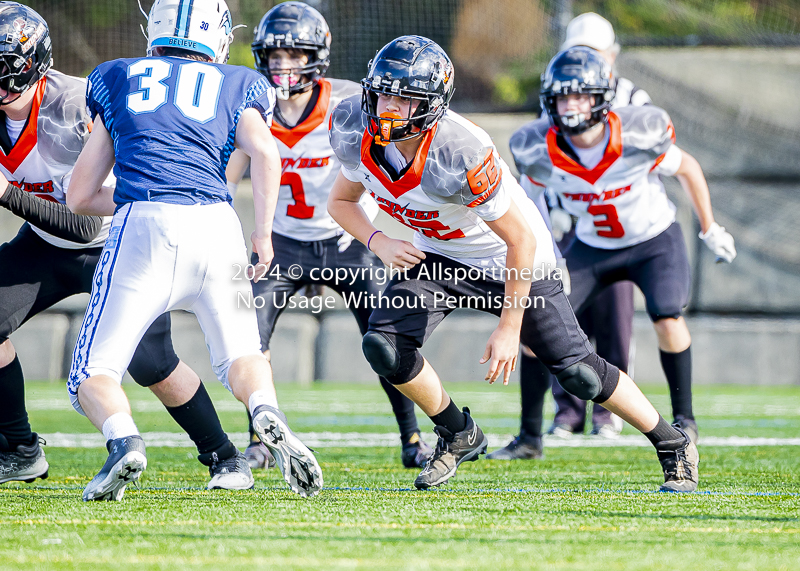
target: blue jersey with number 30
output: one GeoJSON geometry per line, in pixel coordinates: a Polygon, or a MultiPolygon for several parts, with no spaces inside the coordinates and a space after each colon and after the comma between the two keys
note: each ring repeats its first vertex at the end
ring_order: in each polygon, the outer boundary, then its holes
{"type": "Polygon", "coordinates": [[[99,115],[113,140],[116,160],[114,171],[117,181],[114,199],[117,206],[134,201],[154,201],[178,204],[203,204],[233,200],[228,191],[225,169],[233,149],[237,122],[245,109],[253,107],[259,110],[270,126],[275,98],[274,90],[263,76],[247,68],[169,57],[147,57],[134,59],[119,59],[101,64],[88,76],[87,103],[92,117],[99,115]]]}

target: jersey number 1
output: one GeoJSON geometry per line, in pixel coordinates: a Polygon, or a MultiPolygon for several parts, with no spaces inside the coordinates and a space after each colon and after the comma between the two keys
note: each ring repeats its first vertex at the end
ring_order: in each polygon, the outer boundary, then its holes
{"type": "Polygon", "coordinates": [[[301,176],[297,173],[293,172],[282,173],[280,184],[285,185],[290,187],[291,193],[295,203],[287,205],[287,216],[300,219],[309,219],[313,217],[314,211],[314,207],[306,204],[303,185],[301,176]]]}
{"type": "MultiPolygon", "coordinates": [[[[179,64],[173,104],[185,117],[202,124],[215,118],[219,96],[224,78],[223,73],[214,66],[200,62],[179,64]]],[[[128,67],[128,78],[139,77],[139,90],[131,93],[127,96],[127,108],[135,115],[154,112],[167,102],[170,87],[163,82],[172,74],[173,64],[165,60],[148,58],[137,61],[128,67]]]]}
{"type": "Polygon", "coordinates": [[[594,225],[598,228],[602,228],[607,227],[607,230],[597,230],[597,235],[601,237],[616,238],[622,238],[625,234],[624,229],[619,220],[616,208],[613,204],[596,204],[588,207],[587,212],[593,216],[605,216],[604,220],[595,220],[594,225]]]}

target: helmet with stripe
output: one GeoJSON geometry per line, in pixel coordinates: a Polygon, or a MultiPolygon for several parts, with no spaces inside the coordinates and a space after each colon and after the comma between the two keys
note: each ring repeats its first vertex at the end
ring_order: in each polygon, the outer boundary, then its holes
{"type": "Polygon", "coordinates": [[[148,55],[157,55],[157,48],[174,48],[203,55],[218,63],[225,63],[229,55],[229,47],[233,39],[231,15],[225,0],[156,0],[150,10],[147,27],[148,55]]]}

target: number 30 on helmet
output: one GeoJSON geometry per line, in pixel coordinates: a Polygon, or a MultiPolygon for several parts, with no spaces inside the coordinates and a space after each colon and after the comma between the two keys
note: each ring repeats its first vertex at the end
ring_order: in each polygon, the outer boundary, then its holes
{"type": "Polygon", "coordinates": [[[148,44],[148,55],[153,55],[153,49],[161,47],[176,48],[204,55],[216,63],[226,63],[229,56],[229,47],[233,40],[232,21],[229,9],[224,0],[156,0],[150,10],[146,33],[148,44]]]}
{"type": "Polygon", "coordinates": [[[450,58],[438,44],[422,36],[401,36],[383,47],[369,63],[367,76],[361,82],[362,90],[362,112],[369,116],[368,131],[378,144],[385,145],[390,142],[410,139],[432,128],[448,108],[453,93],[454,69],[450,58]],[[377,113],[377,103],[379,93],[419,101],[417,108],[409,107],[408,117],[380,117],[377,113]]]}

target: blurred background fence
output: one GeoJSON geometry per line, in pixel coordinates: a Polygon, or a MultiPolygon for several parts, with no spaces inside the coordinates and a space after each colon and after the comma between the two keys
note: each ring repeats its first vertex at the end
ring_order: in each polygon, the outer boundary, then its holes
{"type": "MultiPolygon", "coordinates": [[[[321,11],[330,24],[333,38],[331,76],[355,80],[364,76],[367,63],[378,48],[399,35],[414,33],[427,36],[444,46],[456,64],[458,83],[453,105],[461,110],[504,111],[538,110],[538,78],[544,65],[556,51],[570,17],[586,11],[596,11],[611,21],[623,47],[661,46],[764,46],[775,47],[800,46],[800,4],[795,0],[605,0],[576,1],[562,0],[307,0],[321,11]]],[[[84,76],[99,62],[118,57],[134,57],[144,52],[146,44],[139,26],[146,23],[135,0],[29,0],[28,5],[41,12],[50,24],[56,51],[56,65],[63,72],[84,76]]],[[[270,0],[229,0],[235,24],[245,24],[247,29],[238,31],[230,63],[253,66],[249,46],[253,30],[263,14],[277,2],[270,0]]],[[[144,11],[148,11],[153,0],[141,0],[144,11]]]]}
{"type": "MultiPolygon", "coordinates": [[[[359,81],[376,50],[398,35],[414,33],[428,36],[445,47],[457,66],[453,108],[470,116],[494,137],[500,151],[507,156],[507,139],[511,132],[538,112],[539,77],[547,61],[555,54],[571,16],[592,10],[612,21],[623,49],[617,62],[618,72],[649,92],[655,104],[666,109],[673,118],[680,146],[697,157],[708,176],[716,218],[736,237],[739,256],[733,265],[719,265],[696,238],[698,229],[687,200],[674,180],[667,183],[669,193],[678,204],[692,259],[694,278],[690,315],[779,318],[800,317],[800,48],[800,3],[796,0],[456,0],[309,0],[328,20],[333,34],[331,76],[359,81]]],[[[50,23],[55,49],[55,68],[82,77],[103,60],[144,55],[146,43],[139,26],[146,23],[135,0],[28,0],[50,23]]],[[[249,46],[257,21],[275,2],[268,0],[227,0],[235,23],[248,26],[237,31],[230,64],[253,66],[249,46]]],[[[793,368],[800,372],[800,335],[794,347],[793,368]]],[[[0,220],[0,235],[4,240],[14,233],[0,220]]],[[[153,0],[141,0],[146,12],[153,0]]]]}

